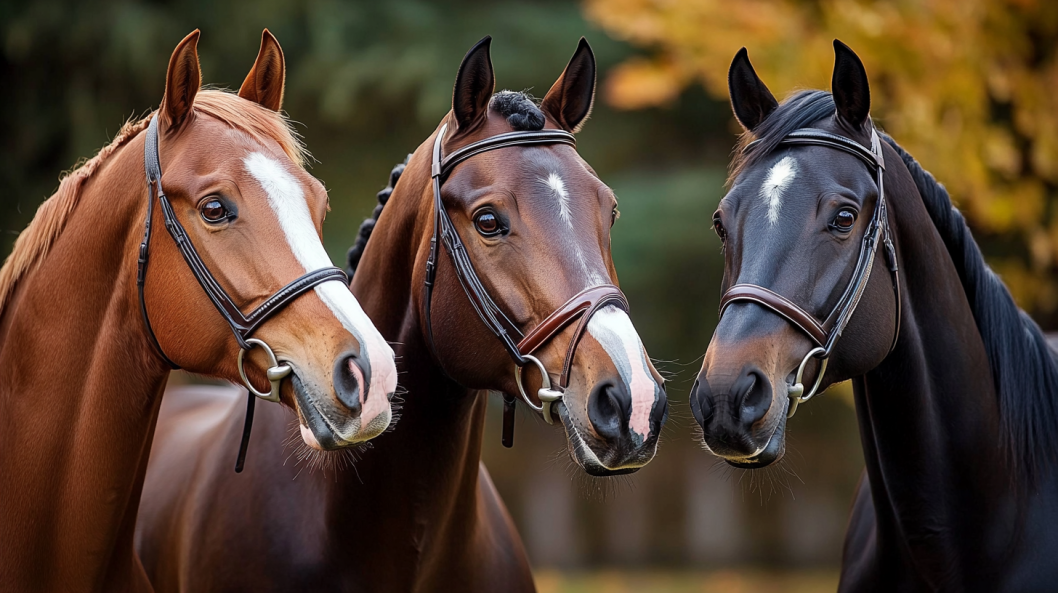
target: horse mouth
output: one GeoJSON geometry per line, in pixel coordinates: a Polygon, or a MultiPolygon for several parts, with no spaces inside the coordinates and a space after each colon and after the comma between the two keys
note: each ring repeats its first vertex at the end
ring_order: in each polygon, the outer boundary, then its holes
{"type": "Polygon", "coordinates": [[[303,439],[308,446],[314,449],[328,451],[345,448],[362,442],[382,432],[389,424],[390,414],[380,414],[366,427],[362,427],[360,418],[348,418],[342,427],[336,426],[332,419],[337,412],[325,403],[319,401],[311,388],[303,382],[296,371],[291,376],[293,385],[300,432],[303,439]],[[377,430],[376,424],[384,424],[377,430]]]}
{"type": "Polygon", "coordinates": [[[608,467],[590,447],[581,434],[563,402],[561,400],[552,404],[552,411],[558,415],[566,434],[568,451],[572,459],[589,475],[596,477],[606,477],[630,474],[637,471],[651,460],[656,452],[657,442],[655,441],[651,454],[643,459],[637,455],[634,460],[627,461],[616,467],[608,467]]]}
{"type": "Polygon", "coordinates": [[[785,453],[785,432],[786,424],[785,419],[780,421],[766,444],[761,451],[749,457],[741,458],[724,457],[723,459],[731,466],[741,469],[761,469],[781,460],[785,453]]]}

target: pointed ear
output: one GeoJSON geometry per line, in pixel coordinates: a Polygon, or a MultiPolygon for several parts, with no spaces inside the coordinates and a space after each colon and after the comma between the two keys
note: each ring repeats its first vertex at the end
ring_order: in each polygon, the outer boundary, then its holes
{"type": "Polygon", "coordinates": [[[770,91],[756,73],[749,60],[747,51],[744,46],[737,53],[730,67],[728,77],[730,98],[734,114],[739,123],[748,131],[753,130],[778,107],[778,103],[770,91]]]}
{"type": "Polygon", "coordinates": [[[596,63],[594,55],[586,39],[582,37],[574,54],[562,74],[546,94],[540,108],[565,130],[571,132],[578,132],[590,114],[593,105],[596,83],[596,63]]]}
{"type": "Polygon", "coordinates": [[[452,108],[457,121],[459,134],[467,132],[484,122],[487,115],[487,109],[495,88],[495,79],[490,57],[491,36],[486,36],[468,51],[459,68],[454,88],[452,108]]]}
{"type": "Polygon", "coordinates": [[[181,40],[172,54],[167,73],[165,92],[160,110],[162,118],[161,122],[168,129],[175,129],[181,126],[190,112],[196,95],[201,85],[201,75],[197,52],[197,45],[201,32],[197,29],[181,40]]]}
{"type": "Polygon", "coordinates": [[[260,50],[254,65],[245,79],[238,93],[240,97],[257,103],[273,111],[279,111],[282,105],[285,81],[285,62],[283,52],[278,42],[266,27],[263,32],[260,50]]]}
{"type": "Polygon", "coordinates": [[[832,81],[832,91],[836,106],[837,113],[844,121],[855,129],[863,126],[869,117],[870,109],[870,92],[867,74],[861,61],[852,49],[835,38],[834,43],[836,58],[832,81]]]}

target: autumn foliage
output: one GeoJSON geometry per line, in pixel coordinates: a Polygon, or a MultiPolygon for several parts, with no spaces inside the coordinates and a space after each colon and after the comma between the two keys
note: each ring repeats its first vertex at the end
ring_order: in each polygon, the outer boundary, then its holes
{"type": "Polygon", "coordinates": [[[1058,2],[1051,0],[896,0],[882,3],[857,0],[585,0],[586,15],[612,35],[647,50],[644,56],[631,58],[610,71],[604,81],[605,98],[613,107],[635,109],[671,104],[688,85],[702,84],[712,96],[727,98],[726,71],[737,49],[746,46],[755,68],[777,97],[802,88],[828,88],[833,65],[832,39],[838,38],[850,45],[862,59],[872,80],[872,113],[877,123],[892,135],[945,184],[971,222],[976,235],[985,241],[989,259],[1025,308],[1053,319],[1058,310],[1058,138],[1058,2]]]}

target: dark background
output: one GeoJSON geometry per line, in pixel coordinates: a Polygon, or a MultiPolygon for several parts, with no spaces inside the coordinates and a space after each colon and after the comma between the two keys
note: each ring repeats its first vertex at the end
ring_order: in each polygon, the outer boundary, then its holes
{"type": "MultiPolygon", "coordinates": [[[[5,255],[40,203],[56,189],[59,175],[106,144],[126,119],[143,115],[160,103],[169,54],[184,35],[198,27],[203,32],[199,48],[205,83],[236,90],[255,59],[262,28],[269,27],[284,47],[288,73],[285,105],[316,159],[311,171],[329,187],[332,209],[325,226],[325,246],[339,266],[391,168],[429,134],[449,108],[454,75],[464,53],[475,41],[490,33],[499,87],[544,94],[565,66],[582,34],[591,42],[603,73],[638,50],[610,38],[583,19],[580,5],[568,2],[455,2],[311,0],[294,4],[269,0],[219,3],[192,0],[180,2],[0,2],[0,230],[0,251],[5,255]]],[[[737,132],[728,106],[694,85],[667,108],[618,113],[598,99],[592,119],[579,136],[579,151],[619,196],[622,216],[613,230],[614,258],[638,330],[660,369],[670,374],[669,395],[673,412],[656,460],[632,477],[592,481],[570,468],[561,432],[526,414],[519,419],[518,446],[510,451],[499,447],[497,408],[489,418],[485,460],[520,529],[545,589],[568,570],[748,567],[789,570],[836,568],[851,495],[862,465],[853,409],[840,386],[805,408],[791,424],[786,465],[754,475],[727,468],[699,448],[686,398],[715,324],[722,259],[709,219],[723,191],[724,169],[737,132]]]]}

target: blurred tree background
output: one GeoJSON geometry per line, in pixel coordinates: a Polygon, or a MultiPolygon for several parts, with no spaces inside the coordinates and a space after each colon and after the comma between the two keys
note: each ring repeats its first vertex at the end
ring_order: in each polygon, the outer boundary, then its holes
{"type": "Polygon", "coordinates": [[[994,268],[1002,275],[1021,305],[1053,328],[1058,318],[1058,172],[1058,3],[1051,0],[898,0],[887,2],[856,0],[750,0],[732,3],[719,0],[586,0],[586,15],[611,35],[649,50],[647,55],[635,55],[611,70],[604,91],[609,104],[619,108],[636,109],[673,104],[687,87],[703,85],[715,99],[727,97],[727,67],[735,50],[745,45],[758,73],[778,98],[800,88],[829,88],[833,63],[832,38],[840,38],[858,52],[870,76],[874,119],[942,181],[969,219],[994,268]]]}
{"type": "Polygon", "coordinates": [[[958,0],[867,2],[852,0],[640,0],[534,1],[309,0],[297,3],[268,0],[138,2],[133,0],[0,2],[0,147],[0,253],[6,254],[40,202],[56,189],[59,175],[106,144],[124,121],[155,108],[163,95],[165,68],[174,45],[195,27],[204,32],[199,47],[205,82],[236,89],[256,57],[262,28],[269,27],[285,49],[288,76],[285,106],[316,158],[311,171],[329,187],[332,209],[325,226],[325,246],[339,264],[392,167],[429,135],[449,108],[455,72],[466,49],[490,33],[499,87],[545,93],[567,63],[581,35],[588,36],[600,64],[600,100],[577,145],[583,156],[617,192],[623,215],[613,230],[614,257],[636,326],[669,382],[673,413],[656,460],[632,477],[609,481],[591,480],[569,469],[561,433],[529,415],[520,416],[517,448],[499,447],[498,408],[490,411],[484,457],[541,573],[541,590],[643,590],[668,581],[670,591],[811,591],[832,588],[848,507],[862,464],[854,413],[843,397],[820,397],[791,424],[786,465],[763,473],[744,473],[719,464],[697,446],[686,398],[715,325],[722,260],[709,220],[722,194],[726,163],[738,131],[726,100],[726,70],[736,50],[746,45],[758,71],[778,96],[798,87],[828,88],[832,61],[831,38],[840,37],[861,54],[871,76],[875,117],[943,181],[967,211],[990,256],[1023,303],[1045,321],[1057,320],[1052,272],[1058,261],[1058,69],[1054,59],[1058,6],[1054,2],[958,0]],[[606,569],[715,571],[665,580],[661,573],[633,582],[612,571],[569,577],[569,571],[606,569]],[[775,580],[775,570],[807,571],[775,580]]]}

